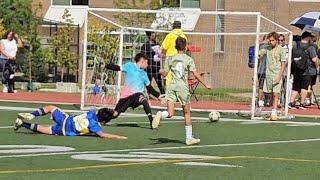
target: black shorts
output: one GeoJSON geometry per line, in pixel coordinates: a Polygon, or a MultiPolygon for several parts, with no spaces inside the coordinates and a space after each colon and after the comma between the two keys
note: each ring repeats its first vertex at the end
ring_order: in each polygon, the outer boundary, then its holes
{"type": "Polygon", "coordinates": [[[143,93],[136,93],[128,97],[120,99],[117,104],[115,108],[115,112],[116,110],[118,113],[125,112],[130,106],[133,110],[134,109],[139,106],[142,105],[143,100],[147,99],[143,93]]]}
{"type": "Polygon", "coordinates": [[[259,89],[263,89],[265,77],[265,74],[258,74],[258,77],[259,89]]]}
{"type": "Polygon", "coordinates": [[[310,85],[311,81],[311,76],[309,75],[294,75],[293,84],[292,90],[300,92],[302,90],[300,89],[304,89],[307,90],[309,85],[310,85]]]}
{"type": "Polygon", "coordinates": [[[313,75],[312,77],[311,75],[311,86],[314,86],[316,83],[317,75],[313,75]]]}

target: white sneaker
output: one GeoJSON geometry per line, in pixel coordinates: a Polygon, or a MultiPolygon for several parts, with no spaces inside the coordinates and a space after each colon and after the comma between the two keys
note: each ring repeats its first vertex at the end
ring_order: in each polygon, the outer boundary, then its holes
{"type": "Polygon", "coordinates": [[[13,93],[17,93],[17,90],[13,90],[13,93]]]}
{"type": "Polygon", "coordinates": [[[23,120],[28,120],[28,121],[32,120],[35,116],[33,114],[29,113],[18,113],[18,118],[19,118],[23,120]]]}
{"type": "Polygon", "coordinates": [[[12,73],[9,77],[9,79],[13,79],[15,75],[13,74],[12,73]]]}
{"type": "Polygon", "coordinates": [[[17,131],[21,126],[22,128],[23,121],[19,118],[17,118],[14,123],[14,127],[13,125],[14,129],[14,131],[17,131]]]}
{"type": "Polygon", "coordinates": [[[155,129],[159,126],[162,115],[162,112],[160,111],[159,110],[153,119],[152,124],[152,128],[155,129]]]}
{"type": "Polygon", "coordinates": [[[186,144],[187,145],[192,145],[200,143],[200,139],[192,138],[188,139],[187,138],[185,142],[186,144]]]}
{"type": "Polygon", "coordinates": [[[5,93],[9,92],[8,91],[7,85],[6,87],[4,84],[2,92],[5,93]]]}

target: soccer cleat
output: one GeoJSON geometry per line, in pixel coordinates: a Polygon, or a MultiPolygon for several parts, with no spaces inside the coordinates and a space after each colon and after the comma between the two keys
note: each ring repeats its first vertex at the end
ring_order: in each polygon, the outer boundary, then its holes
{"type": "Polygon", "coordinates": [[[187,138],[185,142],[186,144],[187,145],[192,145],[200,143],[200,139],[192,138],[188,139],[187,138]]]}
{"type": "Polygon", "coordinates": [[[35,116],[33,114],[29,113],[18,113],[18,118],[19,118],[23,120],[28,120],[28,121],[32,120],[35,116]]]}
{"type": "Polygon", "coordinates": [[[306,104],[300,104],[299,109],[306,110],[307,108],[306,109],[306,104]]]}
{"type": "Polygon", "coordinates": [[[159,126],[162,115],[162,112],[160,111],[159,110],[153,119],[152,124],[152,129],[155,129],[159,126]]]}
{"type": "Polygon", "coordinates": [[[288,108],[291,109],[297,109],[294,104],[295,103],[290,102],[288,105],[288,108]]]}
{"type": "Polygon", "coordinates": [[[276,114],[272,114],[270,117],[270,121],[277,121],[278,120],[278,116],[276,114]]]}
{"type": "Polygon", "coordinates": [[[23,121],[19,118],[17,118],[14,123],[14,127],[13,125],[14,129],[14,131],[17,131],[21,126],[22,128],[23,121]]]}

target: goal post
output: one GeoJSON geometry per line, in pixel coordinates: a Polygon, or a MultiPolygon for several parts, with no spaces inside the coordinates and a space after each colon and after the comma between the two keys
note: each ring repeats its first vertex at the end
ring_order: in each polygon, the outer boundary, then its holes
{"type": "MultiPolygon", "coordinates": [[[[83,57],[81,108],[84,109],[93,106],[114,106],[120,96],[120,90],[123,83],[122,74],[112,72],[103,68],[106,63],[114,63],[121,65],[132,60],[135,54],[141,51],[141,47],[147,40],[146,31],[156,32],[159,45],[170,31],[174,20],[182,21],[182,28],[188,39],[189,55],[194,59],[197,69],[206,83],[211,85],[213,89],[209,90],[204,88],[190,76],[189,83],[191,94],[191,108],[195,111],[209,111],[216,110],[224,112],[244,113],[249,115],[253,119],[257,118],[257,90],[258,78],[257,74],[258,64],[258,48],[255,48],[255,63],[252,69],[248,67],[248,50],[250,46],[259,47],[260,39],[265,35],[273,31],[283,34],[289,39],[289,48],[288,69],[290,69],[292,33],[287,29],[266,18],[258,12],[236,12],[214,11],[204,11],[189,9],[172,9],[151,10],[127,9],[88,8],[88,29],[84,38],[88,37],[84,44],[89,48],[84,48],[83,57]],[[95,85],[97,79],[101,80],[101,94],[96,94],[92,89],[95,85]]],[[[287,103],[289,99],[287,95],[281,113],[286,116],[288,112],[287,103]]],[[[150,102],[154,108],[165,108],[156,100],[151,98],[150,102]]],[[[291,72],[287,71],[287,84],[291,72]]],[[[154,79],[151,85],[157,86],[154,79]]],[[[271,110],[266,107],[266,111],[271,110]]]]}

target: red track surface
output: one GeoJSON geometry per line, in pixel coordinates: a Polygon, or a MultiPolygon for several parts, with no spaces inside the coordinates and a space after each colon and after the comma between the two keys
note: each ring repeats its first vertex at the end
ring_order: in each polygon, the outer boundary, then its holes
{"type": "MultiPolygon", "coordinates": [[[[15,94],[9,93],[0,93],[0,101],[13,101],[11,102],[19,101],[39,103],[54,103],[59,104],[57,103],[74,104],[80,104],[80,93],[66,93],[46,92],[19,92],[15,94]]],[[[250,106],[246,104],[236,103],[238,104],[226,102],[206,102],[200,101],[202,102],[192,102],[191,107],[197,109],[217,109],[240,110],[250,110],[250,106]]],[[[300,115],[304,115],[313,117],[318,116],[320,117],[320,110],[316,106],[312,106],[306,110],[289,110],[290,114],[300,115]]],[[[152,105],[160,105],[160,103],[156,101],[152,101],[152,105]]]]}

